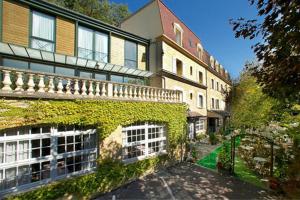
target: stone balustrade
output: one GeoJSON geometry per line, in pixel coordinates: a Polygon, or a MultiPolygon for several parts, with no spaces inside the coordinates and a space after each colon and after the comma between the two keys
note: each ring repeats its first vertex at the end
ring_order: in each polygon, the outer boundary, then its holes
{"type": "Polygon", "coordinates": [[[103,81],[78,77],[72,77],[49,73],[38,72],[5,67],[0,67],[0,72],[2,75],[0,86],[0,96],[5,97],[25,97],[45,99],[108,99],[125,100],[148,101],[160,102],[177,103],[182,103],[182,92],[177,90],[173,90],[123,83],[118,83],[107,81],[103,81]]]}

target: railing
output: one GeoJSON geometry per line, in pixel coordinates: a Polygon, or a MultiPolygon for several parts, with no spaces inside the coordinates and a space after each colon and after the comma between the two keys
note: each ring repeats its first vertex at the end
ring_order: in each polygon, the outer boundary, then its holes
{"type": "Polygon", "coordinates": [[[38,72],[4,67],[0,67],[0,73],[2,73],[2,79],[0,85],[0,96],[11,97],[23,97],[57,99],[75,99],[79,98],[96,99],[101,99],[105,98],[123,100],[149,101],[175,103],[182,103],[182,92],[177,90],[171,90],[131,84],[110,82],[108,81],[103,81],[78,77],[72,77],[49,73],[38,72]]]}

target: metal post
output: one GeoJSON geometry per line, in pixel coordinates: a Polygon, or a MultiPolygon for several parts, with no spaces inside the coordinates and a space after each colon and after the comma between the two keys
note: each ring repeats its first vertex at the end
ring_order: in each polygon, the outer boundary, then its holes
{"type": "Polygon", "coordinates": [[[234,174],[235,162],[235,142],[236,138],[234,135],[233,140],[233,148],[232,157],[233,155],[232,162],[232,174],[234,174]]]}

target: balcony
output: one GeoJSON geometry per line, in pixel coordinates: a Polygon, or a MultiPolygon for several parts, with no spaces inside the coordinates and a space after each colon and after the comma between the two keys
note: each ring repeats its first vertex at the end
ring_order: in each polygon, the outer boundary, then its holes
{"type": "Polygon", "coordinates": [[[182,103],[182,92],[177,90],[171,90],[145,86],[96,80],[94,79],[88,79],[79,77],[65,76],[57,74],[38,72],[28,70],[24,70],[0,66],[0,73],[3,77],[0,84],[0,96],[5,97],[18,97],[27,98],[50,99],[108,99],[119,100],[142,101],[156,102],[177,103],[182,103]]]}

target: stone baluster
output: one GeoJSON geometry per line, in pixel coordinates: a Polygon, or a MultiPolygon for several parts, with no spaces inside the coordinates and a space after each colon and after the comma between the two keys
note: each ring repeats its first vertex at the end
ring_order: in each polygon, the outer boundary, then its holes
{"type": "Polygon", "coordinates": [[[74,95],[80,95],[79,90],[80,90],[79,86],[79,82],[78,79],[75,79],[74,90],[74,95]]]}
{"type": "Polygon", "coordinates": [[[66,93],[67,95],[71,95],[72,94],[71,91],[71,79],[68,78],[67,81],[66,89],[66,93]]]}
{"type": "Polygon", "coordinates": [[[94,91],[93,85],[93,81],[89,81],[89,89],[88,87],[89,95],[88,96],[90,97],[94,97],[94,93],[93,89],[94,91]]]}
{"type": "Polygon", "coordinates": [[[17,76],[17,79],[16,84],[17,88],[14,90],[19,92],[23,91],[23,84],[24,86],[23,79],[23,72],[16,72],[17,76]]]}
{"type": "Polygon", "coordinates": [[[118,97],[118,85],[117,84],[113,84],[114,88],[113,97],[118,97]]]}
{"type": "Polygon", "coordinates": [[[10,87],[12,83],[11,80],[10,75],[11,71],[7,70],[3,70],[4,74],[3,85],[5,86],[2,88],[2,92],[3,91],[9,92],[12,91],[12,88],[10,87]]]}
{"type": "Polygon", "coordinates": [[[129,98],[132,98],[132,86],[129,86],[129,98]]]}
{"type": "Polygon", "coordinates": [[[107,83],[107,96],[109,97],[113,97],[113,83],[107,83]]]}
{"type": "Polygon", "coordinates": [[[148,97],[150,101],[152,98],[151,92],[151,88],[148,88],[148,97]]]}
{"type": "Polygon", "coordinates": [[[100,95],[100,82],[96,82],[95,95],[97,97],[101,96],[100,95]]]}
{"type": "Polygon", "coordinates": [[[82,96],[86,96],[87,94],[86,81],[84,80],[82,80],[82,89],[81,87],[82,93],[81,94],[82,96]]]}
{"type": "Polygon", "coordinates": [[[142,95],[142,99],[145,100],[146,100],[146,88],[144,86],[142,89],[143,94],[142,95]]]}
{"type": "Polygon", "coordinates": [[[37,75],[39,76],[39,80],[38,87],[38,89],[39,87],[38,92],[44,93],[45,91],[44,76],[45,75],[37,75]]]}
{"type": "Polygon", "coordinates": [[[137,97],[137,87],[135,86],[133,86],[133,98],[136,99],[137,97]]]}
{"type": "Polygon", "coordinates": [[[54,93],[55,91],[54,92],[55,87],[54,82],[54,77],[53,76],[49,76],[49,82],[48,89],[48,93],[54,93]]]}
{"type": "Polygon", "coordinates": [[[162,89],[159,89],[158,94],[159,98],[158,99],[160,102],[162,99],[162,89]]]}
{"type": "Polygon", "coordinates": [[[124,93],[123,92],[123,85],[119,85],[119,97],[122,98],[123,98],[124,93]]]}
{"type": "Polygon", "coordinates": [[[148,100],[148,92],[149,88],[145,88],[144,93],[144,99],[147,100],[148,100]]]}
{"type": "Polygon", "coordinates": [[[126,85],[124,85],[124,98],[128,98],[128,86],[126,85]]]}
{"type": "Polygon", "coordinates": [[[29,73],[31,74],[29,74],[28,87],[27,92],[31,93],[35,92],[34,85],[35,87],[34,79],[33,81],[34,77],[34,74],[29,73]]]}
{"type": "Polygon", "coordinates": [[[58,81],[57,90],[57,94],[63,94],[63,89],[62,78],[58,77],[58,81]]]}
{"type": "Polygon", "coordinates": [[[106,95],[106,83],[104,82],[102,83],[101,96],[105,97],[106,95]]]}

